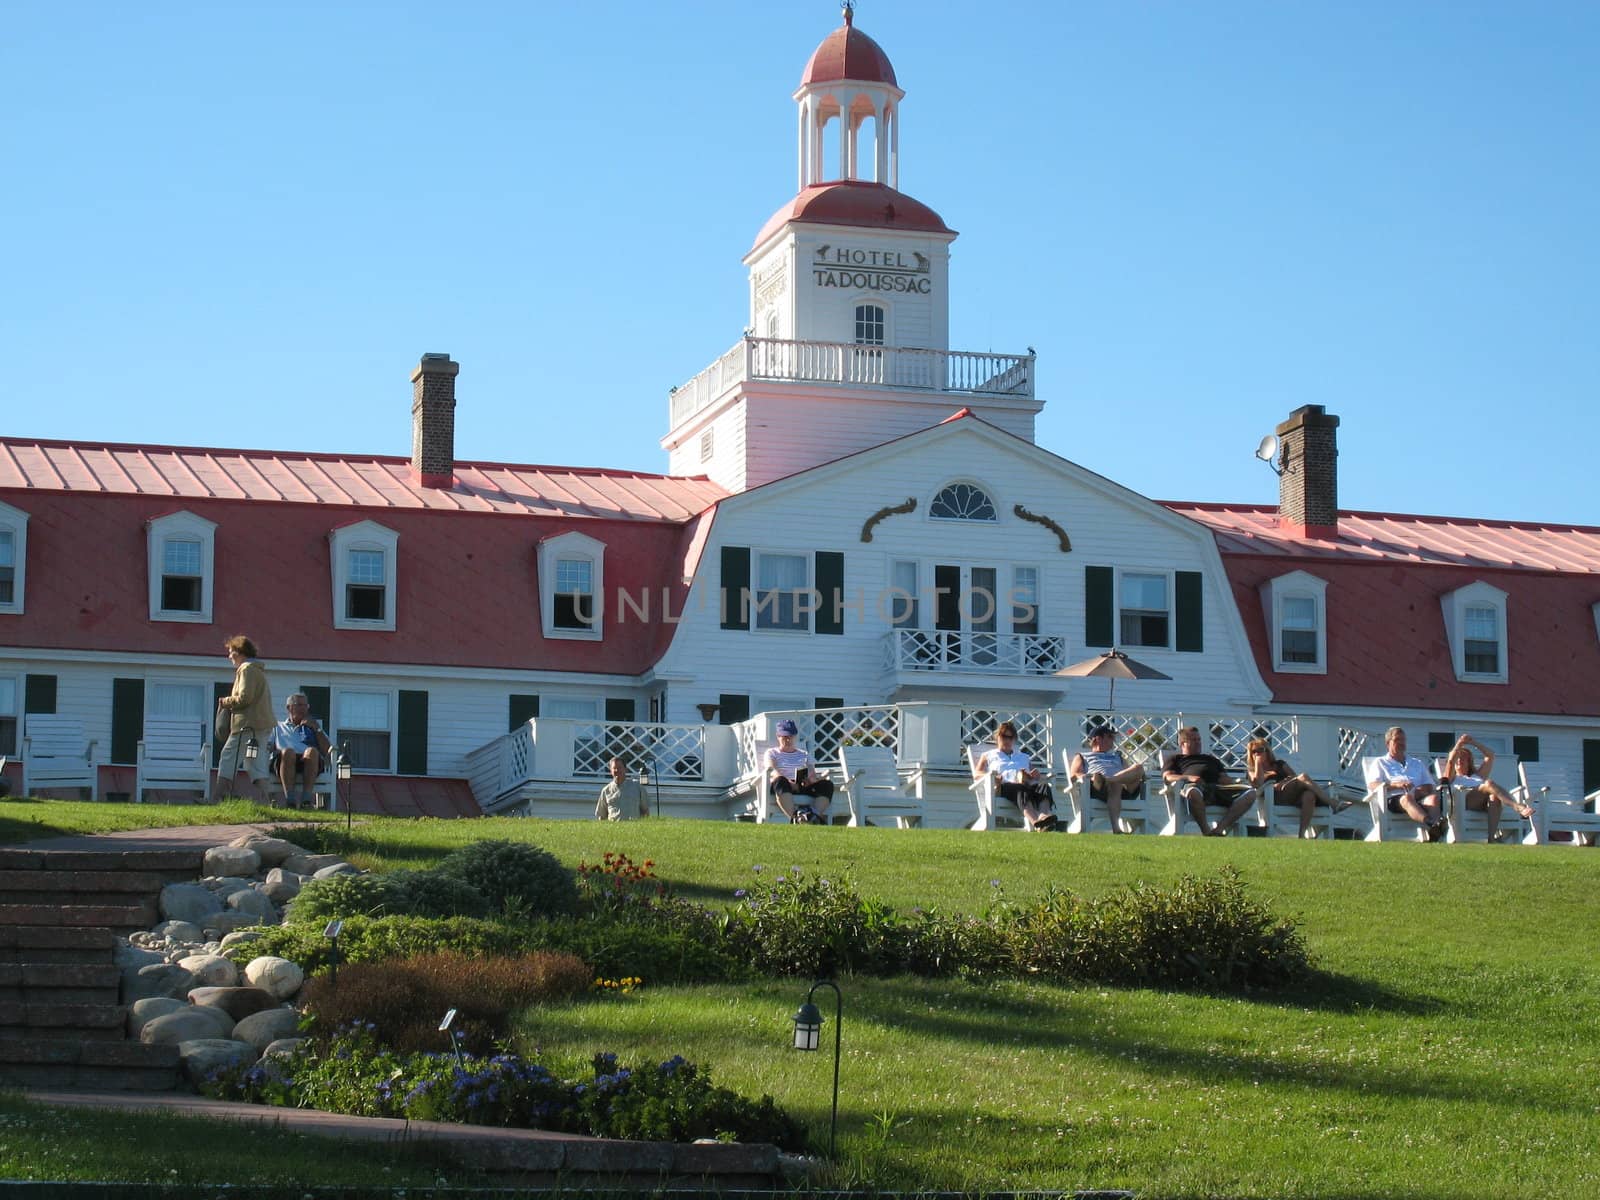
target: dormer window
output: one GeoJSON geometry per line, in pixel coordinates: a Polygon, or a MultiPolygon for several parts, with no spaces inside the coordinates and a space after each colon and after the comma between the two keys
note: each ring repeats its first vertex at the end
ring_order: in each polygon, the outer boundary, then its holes
{"type": "Polygon", "coordinates": [[[331,535],[333,623],[335,629],[390,631],[396,629],[398,533],[375,522],[364,521],[335,530],[331,535]]]}
{"type": "Polygon", "coordinates": [[[1272,648],[1272,670],[1281,673],[1327,673],[1326,631],[1326,581],[1302,571],[1296,571],[1264,582],[1260,588],[1264,618],[1272,648]]]}
{"type": "Polygon", "coordinates": [[[937,519],[993,522],[997,520],[996,509],[993,501],[984,489],[973,483],[959,482],[945,486],[935,496],[929,508],[930,517],[937,519]]]}
{"type": "Polygon", "coordinates": [[[1455,676],[1461,682],[1508,683],[1507,593],[1481,580],[1440,597],[1455,676]]]}
{"type": "Polygon", "coordinates": [[[604,630],[604,565],[605,543],[576,532],[546,539],[538,544],[537,559],[543,632],[547,638],[590,640],[602,639],[604,630]]]}
{"type": "Polygon", "coordinates": [[[24,610],[24,593],[28,513],[0,502],[0,614],[21,614],[24,610]]]}
{"type": "Polygon", "coordinates": [[[180,511],[149,522],[147,543],[150,619],[156,621],[209,623],[212,619],[212,606],[215,523],[190,513],[180,511]]]}

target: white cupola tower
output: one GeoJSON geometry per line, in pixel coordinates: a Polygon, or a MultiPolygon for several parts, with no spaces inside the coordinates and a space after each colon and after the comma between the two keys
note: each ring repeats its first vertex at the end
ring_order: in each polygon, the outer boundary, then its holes
{"type": "Polygon", "coordinates": [[[743,260],[749,269],[750,319],[742,341],[670,396],[669,433],[663,440],[672,474],[705,474],[732,491],[740,491],[934,425],[962,408],[1031,441],[1040,404],[1034,397],[1033,355],[960,352],[949,349],[949,250],[957,235],[933,209],[898,190],[901,88],[890,60],[878,43],[855,27],[848,2],[842,23],[812,53],[793,96],[798,108],[798,193],[767,220],[743,260]]]}

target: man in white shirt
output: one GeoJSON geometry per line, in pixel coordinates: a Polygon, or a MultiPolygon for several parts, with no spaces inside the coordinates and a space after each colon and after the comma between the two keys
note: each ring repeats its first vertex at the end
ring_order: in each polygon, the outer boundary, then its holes
{"type": "Polygon", "coordinates": [[[1396,725],[1386,730],[1385,739],[1388,755],[1374,762],[1372,784],[1383,785],[1387,810],[1394,815],[1404,814],[1425,829],[1428,841],[1440,841],[1448,830],[1447,820],[1441,815],[1436,785],[1426,764],[1419,758],[1407,755],[1406,731],[1396,725]]]}

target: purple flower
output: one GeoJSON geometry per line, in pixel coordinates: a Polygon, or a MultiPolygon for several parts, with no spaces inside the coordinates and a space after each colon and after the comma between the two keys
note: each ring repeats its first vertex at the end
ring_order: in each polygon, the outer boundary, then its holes
{"type": "Polygon", "coordinates": [[[746,889],[741,888],[734,891],[734,898],[739,899],[744,898],[747,894],[746,889]]]}
{"type": "Polygon", "coordinates": [[[763,864],[755,864],[752,868],[754,872],[758,874],[762,872],[764,868],[763,864]]]}

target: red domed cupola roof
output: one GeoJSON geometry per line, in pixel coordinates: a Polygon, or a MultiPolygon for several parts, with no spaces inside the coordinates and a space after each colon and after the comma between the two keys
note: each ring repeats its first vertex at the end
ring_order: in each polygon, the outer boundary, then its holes
{"type": "Polygon", "coordinates": [[[846,80],[883,83],[898,88],[894,70],[885,52],[872,38],[854,28],[852,10],[847,6],[844,11],[844,24],[827,36],[812,55],[803,73],[800,86],[846,80]]]}

